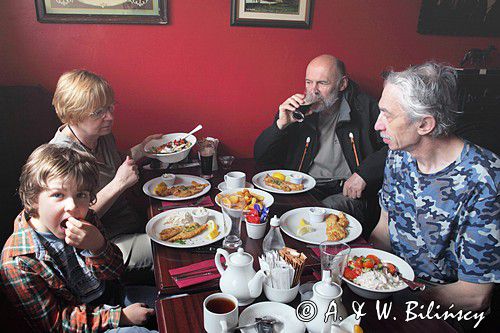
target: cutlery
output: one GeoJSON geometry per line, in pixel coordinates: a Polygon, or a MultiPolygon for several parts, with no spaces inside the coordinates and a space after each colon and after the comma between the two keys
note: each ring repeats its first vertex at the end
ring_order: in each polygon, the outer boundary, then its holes
{"type": "Polygon", "coordinates": [[[167,210],[175,208],[190,207],[196,206],[201,203],[204,199],[205,198],[203,195],[202,197],[198,199],[193,203],[187,205],[183,204],[172,205],[168,206],[162,206],[158,207],[158,210],[161,211],[167,210]]]}
{"type": "Polygon", "coordinates": [[[187,279],[196,278],[211,275],[213,275],[219,273],[215,270],[212,270],[210,271],[199,273],[189,275],[181,276],[180,277],[174,276],[173,279],[177,281],[181,281],[187,279]]]}
{"type": "Polygon", "coordinates": [[[191,131],[186,135],[180,139],[183,140],[187,138],[187,137],[193,134],[201,129],[202,129],[202,125],[200,124],[198,125],[191,131]]]}
{"type": "MultiPolygon", "coordinates": [[[[373,245],[373,243],[347,243],[348,246],[353,247],[363,247],[361,246],[372,247],[373,245]]],[[[319,245],[317,245],[307,244],[306,247],[309,248],[313,249],[315,248],[319,248],[319,245]]]]}
{"type": "Polygon", "coordinates": [[[179,273],[175,274],[171,274],[172,277],[179,276],[181,276],[191,274],[196,272],[200,272],[210,270],[216,269],[215,265],[216,264],[212,265],[197,269],[189,271],[190,272],[179,273]]]}
{"type": "Polygon", "coordinates": [[[263,317],[261,318],[255,318],[255,322],[250,324],[239,326],[236,327],[232,330],[247,328],[253,327],[259,324],[260,323],[265,323],[269,325],[273,325],[278,322],[278,321],[269,317],[263,317]]]}
{"type": "MultiPolygon", "coordinates": [[[[423,283],[418,282],[409,280],[403,277],[399,270],[398,271],[396,267],[396,271],[391,275],[395,275],[399,277],[402,281],[406,283],[406,284],[412,291],[417,290],[423,291],[425,288],[425,284],[423,283]]],[[[385,265],[383,268],[383,272],[386,274],[388,274],[388,269],[385,265]]]]}
{"type": "Polygon", "coordinates": [[[203,248],[204,247],[200,248],[195,248],[190,251],[191,253],[206,254],[215,254],[217,250],[217,247],[209,247],[203,248]]]}

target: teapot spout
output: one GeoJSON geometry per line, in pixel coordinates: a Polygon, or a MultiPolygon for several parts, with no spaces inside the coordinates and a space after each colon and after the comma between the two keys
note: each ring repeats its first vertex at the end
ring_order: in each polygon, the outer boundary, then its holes
{"type": "Polygon", "coordinates": [[[248,283],[248,287],[250,294],[251,298],[255,298],[259,297],[262,292],[262,288],[263,280],[266,276],[265,272],[263,270],[259,270],[255,275],[248,283]]]}

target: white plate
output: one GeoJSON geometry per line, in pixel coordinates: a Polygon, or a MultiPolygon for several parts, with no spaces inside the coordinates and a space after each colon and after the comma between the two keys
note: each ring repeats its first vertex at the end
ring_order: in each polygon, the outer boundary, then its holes
{"type": "MultiPolygon", "coordinates": [[[[310,223],[311,227],[316,230],[299,237],[296,233],[300,222],[302,218],[309,223],[309,217],[308,210],[313,207],[303,207],[288,211],[280,217],[280,228],[289,236],[298,240],[306,243],[319,245],[322,242],[327,241],[326,230],[326,222],[316,223],[310,223]]],[[[349,221],[349,225],[347,228],[348,232],[348,236],[340,241],[346,243],[354,240],[360,236],[362,232],[362,227],[359,221],[347,214],[344,214],[349,221]]],[[[340,211],[328,208],[321,208],[326,210],[326,214],[339,214],[340,211]]]]}
{"type": "Polygon", "coordinates": [[[211,184],[206,180],[200,177],[189,175],[180,175],[176,174],[174,186],[183,185],[187,186],[191,185],[191,182],[194,181],[201,184],[209,184],[202,191],[191,196],[187,197],[178,197],[171,195],[163,197],[156,195],[153,191],[156,185],[163,181],[161,177],[159,177],[152,179],[144,184],[143,188],[143,192],[147,195],[154,198],[161,200],[172,201],[180,201],[187,200],[199,197],[209,192],[211,188],[211,184]]]}
{"type": "MultiPolygon", "coordinates": [[[[282,324],[275,324],[273,328],[273,332],[278,333],[302,333],[306,331],[304,323],[298,320],[295,313],[295,309],[288,305],[275,302],[260,302],[247,307],[241,314],[239,318],[239,326],[255,323],[255,318],[266,316],[279,320],[282,324]]],[[[252,327],[250,328],[242,329],[242,332],[247,333],[257,333],[257,327],[252,327]]]]}
{"type": "MultiPolygon", "coordinates": [[[[412,268],[406,261],[395,255],[381,250],[369,248],[352,248],[349,255],[349,259],[355,256],[366,256],[370,254],[375,255],[383,262],[391,263],[395,265],[402,275],[404,277],[409,280],[413,281],[415,276],[412,268]]],[[[351,290],[358,295],[370,299],[383,299],[388,297],[394,293],[406,289],[407,285],[405,284],[397,288],[386,290],[377,290],[363,287],[354,283],[343,277],[342,278],[348,285],[351,290]]]]}
{"type": "MultiPolygon", "coordinates": [[[[221,191],[226,191],[227,189],[225,181],[219,184],[217,188],[221,191]]],[[[248,182],[245,183],[245,188],[253,189],[254,187],[254,185],[248,182]]]]}
{"type": "Polygon", "coordinates": [[[186,240],[186,244],[173,243],[171,242],[161,240],[159,236],[160,232],[169,226],[164,224],[164,222],[168,216],[176,213],[190,212],[198,207],[186,207],[184,208],[173,209],[159,214],[150,219],[146,226],[146,234],[155,242],[169,247],[180,248],[192,248],[214,243],[222,239],[229,233],[230,228],[229,224],[225,224],[222,213],[216,211],[211,209],[207,209],[209,214],[208,220],[213,219],[218,226],[220,232],[219,236],[212,240],[206,238],[208,231],[206,230],[200,234],[190,239],[186,240]]]}
{"type": "Polygon", "coordinates": [[[293,194],[306,192],[314,188],[316,184],[315,179],[309,175],[304,173],[292,170],[270,170],[262,172],[255,175],[252,179],[253,184],[257,187],[272,193],[283,194],[293,194]],[[304,188],[303,190],[287,192],[265,185],[264,179],[267,174],[271,175],[276,172],[280,172],[286,176],[288,176],[293,173],[295,174],[299,174],[303,176],[303,182],[304,188]]]}
{"type": "MultiPolygon", "coordinates": [[[[271,194],[259,189],[249,189],[249,193],[253,193],[264,197],[263,203],[265,207],[270,207],[274,202],[274,198],[271,194]]],[[[223,191],[216,195],[215,197],[215,201],[217,205],[221,207],[221,204],[219,198],[220,196],[235,193],[244,190],[243,188],[237,188],[239,189],[234,189],[223,191]]]]}

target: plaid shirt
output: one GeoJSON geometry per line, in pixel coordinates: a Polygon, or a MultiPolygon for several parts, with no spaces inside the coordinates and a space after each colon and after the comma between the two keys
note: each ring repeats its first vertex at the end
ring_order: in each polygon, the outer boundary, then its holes
{"type": "MultiPolygon", "coordinates": [[[[15,220],[13,233],[6,242],[2,252],[0,267],[0,274],[3,284],[2,288],[12,304],[23,313],[34,330],[46,332],[97,332],[118,327],[122,309],[118,307],[111,307],[107,305],[93,306],[82,304],[68,289],[65,282],[56,269],[57,261],[48,254],[33,238],[37,236],[24,217],[24,212],[21,212],[15,220]]],[[[107,241],[105,250],[96,257],[85,257],[85,262],[98,279],[105,280],[118,279],[124,268],[122,254],[117,246],[107,241]]],[[[90,210],[90,217],[87,221],[93,223],[102,231],[102,226],[94,213],[90,210]]]]}

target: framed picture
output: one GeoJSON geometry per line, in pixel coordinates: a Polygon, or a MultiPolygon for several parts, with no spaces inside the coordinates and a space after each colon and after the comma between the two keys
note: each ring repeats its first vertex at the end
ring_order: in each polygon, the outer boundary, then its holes
{"type": "Polygon", "coordinates": [[[477,1],[473,0],[447,1],[423,0],[421,7],[417,31],[422,34],[439,35],[480,36],[500,36],[500,0],[477,1]]]}
{"type": "Polygon", "coordinates": [[[38,21],[44,23],[88,23],[111,24],[167,24],[167,0],[35,0],[38,21]]]}
{"type": "Polygon", "coordinates": [[[252,26],[280,27],[293,28],[310,28],[313,6],[313,0],[271,0],[267,1],[263,0],[231,0],[231,25],[252,26]]]}

